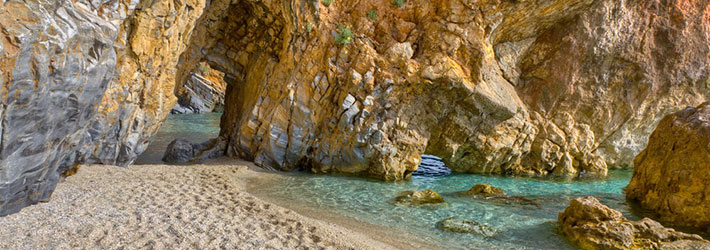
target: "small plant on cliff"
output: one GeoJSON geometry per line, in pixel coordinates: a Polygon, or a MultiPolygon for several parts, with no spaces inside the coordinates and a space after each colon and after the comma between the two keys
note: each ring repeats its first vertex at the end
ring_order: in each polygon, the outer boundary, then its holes
{"type": "Polygon", "coordinates": [[[370,20],[375,21],[378,19],[378,15],[376,11],[374,10],[372,10],[368,12],[367,15],[370,20]]]}
{"type": "Polygon", "coordinates": [[[334,0],[322,0],[321,3],[327,7],[329,7],[329,5],[333,3],[334,0]]]}
{"type": "Polygon", "coordinates": [[[336,43],[340,44],[341,45],[346,45],[352,42],[353,36],[351,29],[350,31],[351,26],[347,26],[347,27],[341,24],[338,28],[338,34],[336,34],[335,39],[336,43]]]}
{"type": "Polygon", "coordinates": [[[312,31],[313,25],[310,23],[309,22],[306,26],[306,33],[310,33],[312,31]]]}
{"type": "Polygon", "coordinates": [[[404,6],[406,2],[406,0],[393,0],[392,3],[393,6],[400,7],[404,6]]]}

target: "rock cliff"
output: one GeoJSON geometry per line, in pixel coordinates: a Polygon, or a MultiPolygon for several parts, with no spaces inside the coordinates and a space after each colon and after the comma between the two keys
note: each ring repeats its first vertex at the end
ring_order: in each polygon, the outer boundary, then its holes
{"type": "Polygon", "coordinates": [[[228,140],[226,154],[251,160],[264,167],[285,170],[304,167],[318,173],[338,172],[367,175],[389,180],[408,178],[425,153],[440,156],[451,169],[462,172],[543,175],[605,174],[609,167],[631,165],[631,157],[645,147],[647,137],[661,117],[684,105],[701,103],[709,97],[710,3],[703,0],[595,0],[507,1],[408,0],[401,7],[382,0],[336,1],[327,6],[317,1],[236,0],[136,1],[99,1],[25,0],[0,2],[0,78],[2,95],[0,161],[0,212],[5,213],[48,198],[61,172],[77,163],[89,162],[128,165],[142,152],[174,104],[176,83],[183,83],[202,61],[224,73],[227,85],[221,135],[228,140]]]}
{"type": "Polygon", "coordinates": [[[660,219],[678,225],[698,228],[710,231],[710,101],[696,107],[690,107],[676,113],[666,116],[650,136],[648,146],[635,159],[635,167],[632,179],[626,189],[627,199],[639,202],[642,207],[656,212],[660,215],[660,219]]]}

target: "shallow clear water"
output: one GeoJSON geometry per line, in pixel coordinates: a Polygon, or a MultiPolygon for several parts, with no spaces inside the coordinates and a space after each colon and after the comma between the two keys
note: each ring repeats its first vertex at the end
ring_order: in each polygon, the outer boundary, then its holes
{"type": "Polygon", "coordinates": [[[612,171],[607,179],[568,181],[532,178],[520,178],[463,174],[441,174],[448,171],[436,157],[427,157],[422,160],[427,171],[414,172],[411,182],[389,183],[354,177],[315,175],[304,173],[296,173],[286,174],[284,178],[267,186],[257,187],[257,194],[266,196],[288,207],[288,204],[326,210],[343,215],[359,218],[370,223],[393,227],[400,230],[411,232],[419,238],[448,248],[501,249],[572,249],[562,236],[557,233],[553,222],[557,220],[558,213],[568,206],[571,199],[581,196],[593,195],[605,204],[624,213],[629,219],[639,219],[630,212],[630,208],[625,201],[622,190],[628,183],[631,177],[631,171],[612,171]],[[498,204],[457,194],[469,189],[477,183],[485,183],[504,189],[509,196],[522,196],[538,203],[539,207],[531,206],[498,204]],[[400,191],[433,189],[444,197],[449,205],[437,208],[428,207],[409,207],[393,204],[392,200],[400,191]],[[497,234],[489,238],[477,235],[441,231],[435,227],[437,222],[450,217],[454,217],[486,224],[496,229],[497,234]]]}
{"type": "Polygon", "coordinates": [[[150,144],[144,152],[139,156],[134,164],[166,164],[162,161],[162,157],[169,143],[176,139],[180,138],[185,139],[193,143],[200,143],[217,137],[220,131],[219,124],[222,113],[203,113],[201,114],[169,114],[159,130],[153,138],[150,144]]]}
{"type": "MultiPolygon", "coordinates": [[[[414,173],[411,181],[392,183],[362,178],[302,173],[283,173],[275,183],[259,184],[251,190],[258,195],[288,207],[306,207],[361,219],[373,224],[381,225],[412,233],[421,239],[447,248],[458,249],[571,249],[569,243],[557,232],[553,222],[557,220],[558,213],[568,206],[571,199],[581,196],[593,195],[605,204],[624,213],[629,218],[635,220],[640,219],[631,213],[622,191],[631,178],[631,171],[611,171],[607,179],[569,181],[533,178],[490,176],[451,173],[437,157],[424,156],[419,170],[414,173]],[[459,192],[468,190],[477,183],[485,183],[504,189],[509,196],[522,196],[538,203],[539,207],[531,206],[498,204],[459,195],[459,192]],[[392,203],[393,198],[402,191],[433,189],[444,197],[449,205],[437,208],[399,206],[392,203]],[[487,224],[495,228],[498,234],[489,238],[477,235],[441,231],[435,227],[437,222],[450,216],[487,224]]],[[[201,114],[170,115],[145,153],[137,160],[136,164],[162,163],[161,158],[166,147],[173,139],[182,138],[197,143],[218,136],[220,113],[201,114]]]]}

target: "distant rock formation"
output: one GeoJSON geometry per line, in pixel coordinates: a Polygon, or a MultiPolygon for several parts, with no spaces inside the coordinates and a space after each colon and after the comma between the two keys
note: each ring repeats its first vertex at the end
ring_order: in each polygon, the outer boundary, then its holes
{"type": "Polygon", "coordinates": [[[600,249],[710,249],[710,241],[706,241],[697,235],[678,232],[672,229],[663,227],[660,223],[647,218],[637,221],[630,221],[623,217],[622,213],[612,209],[602,204],[594,197],[580,197],[571,201],[569,207],[559,214],[558,223],[562,233],[572,242],[581,248],[593,250],[600,249]]]}
{"type": "Polygon", "coordinates": [[[642,207],[656,212],[660,215],[660,219],[678,225],[703,229],[710,232],[710,101],[695,107],[690,107],[665,117],[650,136],[648,146],[634,160],[635,167],[633,177],[626,189],[626,196],[630,200],[639,202],[642,207]]]}
{"type": "Polygon", "coordinates": [[[178,99],[176,104],[170,112],[174,114],[202,113],[211,112],[222,112],[224,109],[224,99],[226,84],[223,79],[225,74],[215,70],[210,69],[209,66],[203,63],[200,67],[198,71],[191,74],[185,83],[179,84],[176,93],[178,99]]]}

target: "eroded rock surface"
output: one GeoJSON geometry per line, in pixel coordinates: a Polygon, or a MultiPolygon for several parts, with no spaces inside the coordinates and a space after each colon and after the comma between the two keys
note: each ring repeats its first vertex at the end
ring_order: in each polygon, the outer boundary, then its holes
{"type": "Polygon", "coordinates": [[[688,227],[695,227],[710,232],[710,101],[695,107],[690,107],[665,117],[650,136],[648,147],[636,157],[634,173],[631,181],[626,188],[626,196],[630,200],[639,202],[642,207],[657,212],[661,220],[688,227]]]}
{"type": "Polygon", "coordinates": [[[212,158],[216,158],[224,155],[224,151],[226,147],[226,142],[221,138],[216,138],[200,143],[192,143],[183,139],[177,139],[171,142],[167,147],[164,155],[162,159],[164,162],[171,163],[198,163],[212,158]]]}
{"type": "Polygon", "coordinates": [[[571,201],[569,207],[559,214],[558,222],[562,233],[572,242],[582,249],[710,249],[710,241],[706,241],[697,235],[678,232],[672,229],[663,227],[660,223],[647,218],[637,221],[629,221],[618,211],[612,209],[602,204],[595,197],[580,197],[571,201]]]}
{"type": "Polygon", "coordinates": [[[494,229],[488,225],[479,223],[474,221],[470,221],[456,218],[447,218],[437,223],[437,225],[440,229],[450,231],[462,233],[479,234],[488,237],[493,237],[496,233],[495,229],[494,229]]]}
{"type": "Polygon", "coordinates": [[[216,70],[212,70],[206,63],[202,63],[194,73],[193,71],[185,82],[177,86],[176,95],[178,99],[176,104],[170,112],[174,114],[204,113],[209,112],[222,112],[224,108],[224,98],[226,86],[224,79],[224,74],[216,70]]]}
{"type": "Polygon", "coordinates": [[[439,194],[432,190],[424,190],[422,191],[406,191],[401,193],[395,198],[395,202],[399,204],[407,205],[412,206],[416,206],[430,204],[441,204],[445,202],[443,198],[439,194]]]}
{"type": "Polygon", "coordinates": [[[487,184],[479,184],[481,183],[474,185],[471,189],[465,192],[464,193],[468,195],[473,195],[485,197],[506,196],[505,192],[501,189],[487,184]]]}

